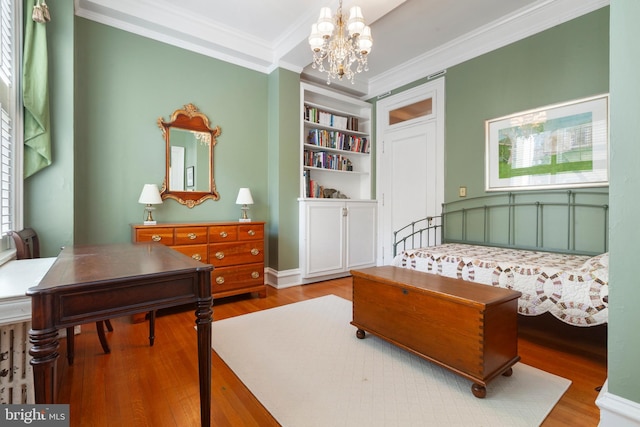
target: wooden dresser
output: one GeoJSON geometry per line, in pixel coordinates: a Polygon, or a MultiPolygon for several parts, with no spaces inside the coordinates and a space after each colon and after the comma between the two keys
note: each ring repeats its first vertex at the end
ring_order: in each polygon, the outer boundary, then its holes
{"type": "Polygon", "coordinates": [[[152,226],[136,224],[132,225],[132,242],[156,241],[170,247],[197,260],[214,266],[211,283],[213,297],[217,298],[246,293],[257,292],[261,298],[266,296],[266,287],[264,281],[264,222],[245,222],[160,223],[152,226]]]}

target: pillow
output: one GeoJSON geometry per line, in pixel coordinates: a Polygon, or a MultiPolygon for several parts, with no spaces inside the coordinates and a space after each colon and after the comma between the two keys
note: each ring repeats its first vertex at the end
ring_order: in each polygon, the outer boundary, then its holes
{"type": "Polygon", "coordinates": [[[585,262],[581,268],[582,269],[590,272],[596,270],[608,269],[609,263],[609,254],[608,252],[593,257],[589,259],[585,262]]]}

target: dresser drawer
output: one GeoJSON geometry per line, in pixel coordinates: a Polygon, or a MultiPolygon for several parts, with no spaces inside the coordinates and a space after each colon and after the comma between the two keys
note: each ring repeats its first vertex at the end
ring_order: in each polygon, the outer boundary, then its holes
{"type": "Polygon", "coordinates": [[[177,245],[205,244],[209,242],[207,237],[208,227],[181,227],[175,229],[175,240],[174,244],[177,245]]]}
{"type": "Polygon", "coordinates": [[[198,261],[200,261],[204,263],[208,263],[208,248],[206,244],[200,245],[193,245],[171,246],[171,248],[198,261]]]}
{"type": "Polygon", "coordinates": [[[235,267],[230,267],[214,268],[211,281],[213,294],[241,288],[253,285],[262,285],[264,282],[264,263],[251,264],[235,267]]]}
{"type": "Polygon", "coordinates": [[[147,242],[152,241],[161,243],[169,246],[174,244],[174,228],[170,227],[165,228],[140,228],[136,230],[136,242],[147,242]]]}
{"type": "Polygon", "coordinates": [[[263,241],[256,242],[245,242],[223,243],[209,245],[209,259],[210,263],[217,267],[227,266],[239,264],[255,263],[264,261],[263,241]]]}
{"type": "Polygon", "coordinates": [[[209,226],[209,242],[213,243],[220,242],[230,242],[238,240],[238,229],[237,225],[221,225],[219,226],[209,226]]]}
{"type": "Polygon", "coordinates": [[[264,228],[262,224],[253,224],[249,225],[238,225],[238,240],[262,240],[264,237],[264,228]]]}

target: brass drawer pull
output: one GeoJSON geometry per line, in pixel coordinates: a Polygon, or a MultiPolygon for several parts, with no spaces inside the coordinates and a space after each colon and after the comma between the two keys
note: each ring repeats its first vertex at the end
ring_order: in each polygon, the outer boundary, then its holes
{"type": "Polygon", "coordinates": [[[225,231],[223,231],[219,233],[220,237],[224,238],[228,237],[228,233],[225,231]]]}
{"type": "Polygon", "coordinates": [[[151,241],[157,242],[161,241],[162,237],[163,236],[157,235],[152,235],[151,239],[153,240],[151,241]]]}
{"type": "Polygon", "coordinates": [[[254,249],[251,249],[250,253],[255,256],[259,254],[261,252],[256,248],[252,248],[254,249]]]}
{"type": "Polygon", "coordinates": [[[220,276],[216,277],[216,283],[220,285],[222,285],[225,281],[224,277],[223,276],[220,276]]]}
{"type": "Polygon", "coordinates": [[[259,272],[255,271],[251,273],[251,277],[254,279],[256,279],[260,277],[260,276],[259,272]]]}
{"type": "Polygon", "coordinates": [[[193,240],[197,238],[197,234],[195,233],[189,233],[187,237],[191,240],[193,240]]]}
{"type": "Polygon", "coordinates": [[[192,255],[192,257],[194,260],[200,261],[202,258],[203,257],[199,254],[196,254],[192,255]]]}
{"type": "Polygon", "coordinates": [[[220,251],[218,252],[216,252],[215,257],[220,260],[224,258],[225,256],[224,252],[220,251]]]}
{"type": "Polygon", "coordinates": [[[249,230],[248,233],[250,236],[253,236],[257,233],[253,230],[249,230]]]}

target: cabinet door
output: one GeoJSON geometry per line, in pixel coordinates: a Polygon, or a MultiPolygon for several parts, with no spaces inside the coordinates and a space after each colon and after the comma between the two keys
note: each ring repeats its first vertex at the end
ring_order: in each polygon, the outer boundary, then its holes
{"type": "Polygon", "coordinates": [[[347,211],[346,220],[346,270],[368,267],[376,265],[376,221],[377,203],[373,201],[371,202],[346,202],[347,211]]]}
{"type": "Polygon", "coordinates": [[[344,225],[345,203],[322,200],[315,202],[302,202],[301,207],[301,229],[300,234],[304,239],[302,243],[301,259],[303,267],[303,277],[311,277],[345,272],[344,239],[344,225]]]}

